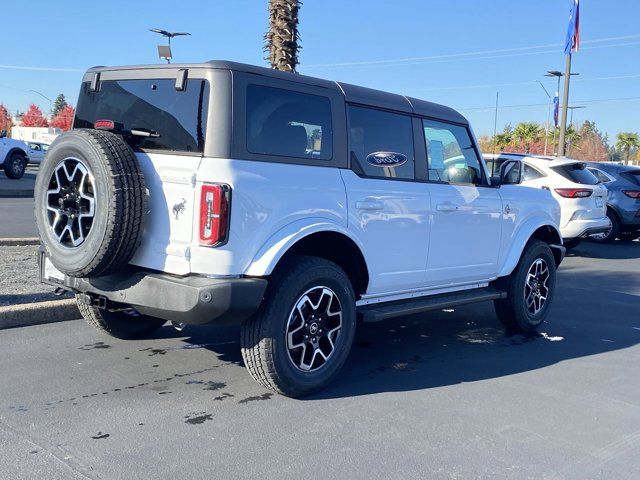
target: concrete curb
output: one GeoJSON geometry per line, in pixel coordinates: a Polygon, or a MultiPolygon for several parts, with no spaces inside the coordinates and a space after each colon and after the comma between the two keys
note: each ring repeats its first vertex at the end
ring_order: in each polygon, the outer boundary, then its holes
{"type": "Polygon", "coordinates": [[[0,189],[0,198],[11,197],[34,197],[34,189],[0,189]]]}
{"type": "Polygon", "coordinates": [[[20,246],[35,245],[39,245],[40,241],[38,237],[24,237],[20,238],[0,238],[0,246],[20,246]]]}
{"type": "Polygon", "coordinates": [[[80,318],[75,299],[64,299],[62,300],[57,300],[15,305],[0,307],[0,330],[3,329],[66,321],[80,318]]]}

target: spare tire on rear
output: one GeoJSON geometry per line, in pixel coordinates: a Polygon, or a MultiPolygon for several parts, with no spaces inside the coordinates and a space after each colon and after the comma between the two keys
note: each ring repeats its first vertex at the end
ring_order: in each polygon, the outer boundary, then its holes
{"type": "Polygon", "coordinates": [[[78,277],[97,276],[115,272],[125,266],[131,259],[141,241],[146,204],[146,191],[144,179],[133,151],[121,137],[110,132],[87,129],[77,129],[60,135],[50,147],[38,173],[35,188],[35,216],[41,240],[47,256],[58,269],[71,276],[78,277]]]}

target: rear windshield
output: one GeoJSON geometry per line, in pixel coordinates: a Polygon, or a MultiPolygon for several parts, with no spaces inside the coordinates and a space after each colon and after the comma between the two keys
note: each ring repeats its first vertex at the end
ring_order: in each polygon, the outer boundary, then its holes
{"type": "Polygon", "coordinates": [[[635,184],[640,185],[640,169],[638,170],[628,171],[620,174],[622,176],[630,181],[635,184]]]}
{"type": "Polygon", "coordinates": [[[595,185],[599,183],[598,179],[589,171],[583,163],[577,163],[573,164],[570,164],[552,167],[553,170],[565,178],[575,183],[589,185],[595,185]]]}
{"type": "Polygon", "coordinates": [[[123,130],[140,129],[152,131],[154,135],[147,137],[133,137],[134,147],[146,150],[161,150],[191,152],[203,152],[205,137],[209,88],[208,81],[199,79],[188,79],[186,91],[175,91],[175,79],[146,79],[142,80],[114,80],[102,81],[98,92],[90,92],[89,82],[83,83],[74,121],[74,128],[93,128],[95,120],[111,120],[122,125],[123,130]]]}

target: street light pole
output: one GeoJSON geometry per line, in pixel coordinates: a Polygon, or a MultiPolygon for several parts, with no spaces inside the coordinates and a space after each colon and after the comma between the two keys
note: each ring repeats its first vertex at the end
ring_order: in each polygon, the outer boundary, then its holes
{"type": "MultiPolygon", "coordinates": [[[[561,77],[566,76],[562,72],[556,70],[548,71],[546,75],[544,76],[551,77],[557,77],[557,84],[556,95],[560,96],[559,95],[560,87],[560,83],[561,77]]],[[[554,151],[557,152],[556,147],[556,134],[557,126],[558,125],[554,124],[553,141],[554,151]]],[[[579,75],[579,73],[573,73],[569,72],[569,76],[579,75]]],[[[558,147],[559,150],[559,144],[558,147]]]]}
{"type": "Polygon", "coordinates": [[[565,156],[565,145],[566,125],[568,105],[569,93],[571,70],[571,53],[566,55],[565,73],[565,77],[563,97],[562,113],[561,120],[559,137],[558,154],[560,156],[565,156]]]}
{"type": "Polygon", "coordinates": [[[573,113],[575,109],[579,109],[586,108],[586,106],[568,106],[568,108],[571,112],[570,116],[570,120],[569,125],[573,127],[573,113]]]}
{"type": "Polygon", "coordinates": [[[550,116],[550,112],[551,108],[552,98],[542,83],[538,80],[536,80],[537,84],[538,82],[542,88],[549,99],[547,117],[545,132],[545,136],[544,155],[547,155],[548,137],[549,128],[550,116]]]}

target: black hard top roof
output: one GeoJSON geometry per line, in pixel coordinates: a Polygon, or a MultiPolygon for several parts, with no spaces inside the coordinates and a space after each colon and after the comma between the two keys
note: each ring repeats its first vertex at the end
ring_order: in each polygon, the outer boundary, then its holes
{"type": "Polygon", "coordinates": [[[467,119],[454,109],[441,105],[414,98],[359,86],[298,74],[294,74],[264,67],[224,60],[213,60],[203,63],[142,65],[107,67],[100,66],[89,69],[87,73],[103,71],[158,69],[223,69],[260,75],[334,90],[343,94],[347,102],[362,104],[430,117],[463,124],[468,124],[467,119]]]}

